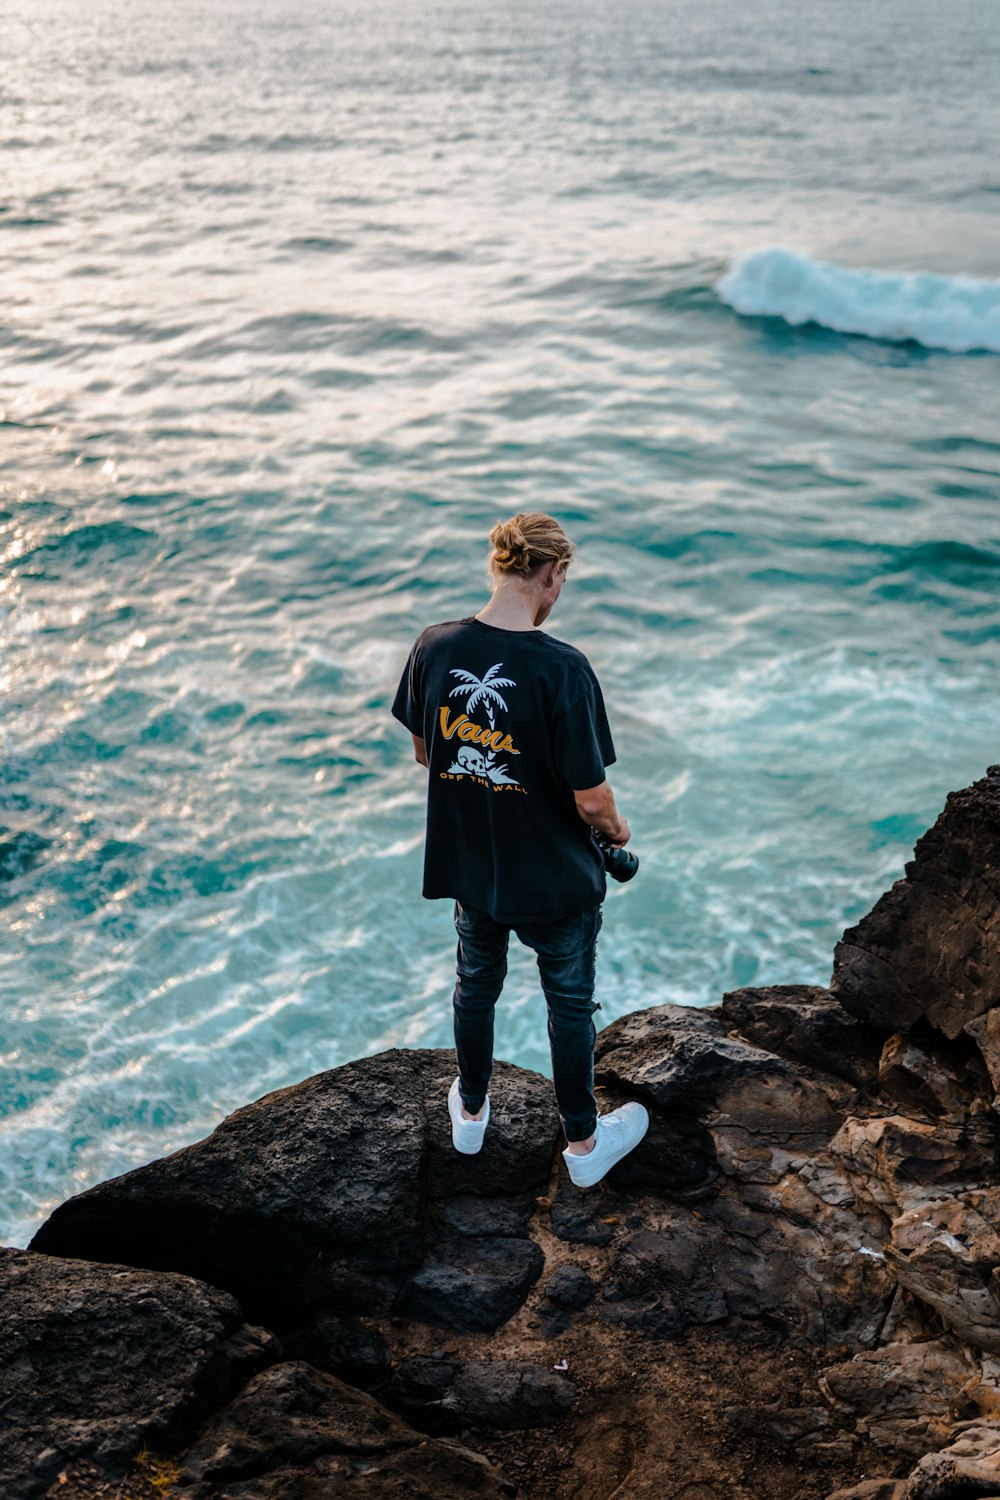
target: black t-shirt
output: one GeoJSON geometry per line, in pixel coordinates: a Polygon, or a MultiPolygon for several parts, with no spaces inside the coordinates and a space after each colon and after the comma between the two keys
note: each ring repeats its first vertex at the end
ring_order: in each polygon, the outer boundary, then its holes
{"type": "Polygon", "coordinates": [[[504,630],[471,617],[428,627],[412,647],[392,708],[393,716],[426,742],[429,776],[423,894],[427,898],[448,897],[484,911],[503,924],[553,921],[600,903],[607,892],[602,855],[575,806],[573,792],[599,785],[616,758],[599,683],[583,652],[540,631],[504,630]]]}

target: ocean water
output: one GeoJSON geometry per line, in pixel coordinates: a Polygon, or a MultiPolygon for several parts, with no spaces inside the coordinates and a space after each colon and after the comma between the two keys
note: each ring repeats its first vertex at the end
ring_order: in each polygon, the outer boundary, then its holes
{"type": "MultiPolygon", "coordinates": [[[[996,701],[1000,566],[1000,13],[992,0],[886,0],[881,4],[722,0],[530,0],[493,8],[480,0],[222,0],[210,8],[187,0],[11,0],[0,17],[0,901],[0,1240],[22,1245],[51,1206],[82,1187],[201,1137],[226,1113],[266,1091],[383,1047],[450,1044],[451,912],[419,898],[424,778],[387,707],[410,642],[425,623],[474,612],[485,600],[486,533],[500,515],[537,507],[559,515],[581,550],[548,628],[586,650],[603,682],[620,757],[612,778],[643,868],[608,897],[599,968],[600,1021],[664,1000],[705,1006],[734,985],[828,981],[834,942],[896,878],[947,796],[1000,758],[996,701]]],[[[497,1023],[497,1054],[547,1072],[544,1010],[529,955],[516,952],[497,1023]]]]}

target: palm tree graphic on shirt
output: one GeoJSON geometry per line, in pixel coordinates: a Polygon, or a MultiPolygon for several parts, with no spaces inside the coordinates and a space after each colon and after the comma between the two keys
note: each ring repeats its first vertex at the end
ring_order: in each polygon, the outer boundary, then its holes
{"type": "MultiPolygon", "coordinates": [[[[481,678],[463,669],[450,669],[450,675],[460,679],[459,684],[450,690],[449,697],[466,696],[466,712],[470,715],[479,703],[483,703],[491,731],[496,728],[494,706],[506,712],[509,708],[499,689],[516,686],[516,681],[499,675],[503,664],[499,662],[489,668],[481,678]]],[[[492,748],[488,755],[470,745],[463,745],[450,769],[450,774],[484,776],[496,784],[520,785],[515,779],[507,775],[506,766],[496,763],[496,753],[492,748]]]]}

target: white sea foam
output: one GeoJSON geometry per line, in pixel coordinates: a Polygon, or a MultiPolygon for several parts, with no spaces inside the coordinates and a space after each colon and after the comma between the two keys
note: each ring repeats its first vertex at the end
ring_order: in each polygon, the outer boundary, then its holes
{"type": "Polygon", "coordinates": [[[736,255],[715,288],[720,298],[741,314],[781,317],[792,326],[812,322],[837,331],[893,341],[915,341],[928,347],[956,352],[983,351],[1000,352],[1000,281],[925,273],[898,273],[851,269],[815,260],[784,246],[766,246],[736,255]]]}

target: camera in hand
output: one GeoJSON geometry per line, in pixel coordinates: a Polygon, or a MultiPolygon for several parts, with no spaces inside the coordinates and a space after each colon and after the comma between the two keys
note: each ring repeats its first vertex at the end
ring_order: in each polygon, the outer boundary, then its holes
{"type": "Polygon", "coordinates": [[[639,868],[639,858],[625,848],[615,846],[603,835],[595,831],[594,837],[602,853],[606,872],[616,881],[625,882],[633,878],[639,868]]]}

